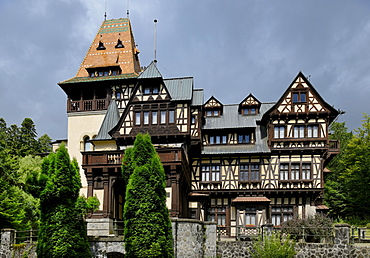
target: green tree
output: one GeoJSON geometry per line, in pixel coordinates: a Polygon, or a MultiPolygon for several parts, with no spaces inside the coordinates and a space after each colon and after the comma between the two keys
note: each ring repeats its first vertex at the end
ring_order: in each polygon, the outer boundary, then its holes
{"type": "Polygon", "coordinates": [[[345,183],[345,190],[347,194],[347,203],[348,201],[347,213],[349,216],[361,218],[368,218],[370,213],[370,207],[369,203],[370,197],[370,116],[365,114],[364,115],[362,126],[356,130],[354,136],[349,141],[342,155],[341,163],[345,166],[345,170],[341,176],[345,183]]]}
{"type": "Polygon", "coordinates": [[[353,136],[352,132],[348,132],[348,128],[346,127],[345,122],[340,123],[338,122],[333,122],[330,128],[330,139],[336,140],[340,140],[340,146],[341,150],[339,154],[333,158],[333,160],[328,164],[328,169],[333,171],[326,176],[325,185],[325,203],[330,209],[330,215],[337,218],[344,217],[346,216],[347,203],[347,194],[345,188],[345,181],[343,175],[346,169],[346,165],[342,162],[343,156],[343,152],[345,154],[348,143],[352,138],[353,136]]]}
{"type": "Polygon", "coordinates": [[[347,131],[344,123],[336,123],[332,130],[332,137],[341,141],[341,152],[331,162],[328,167],[332,172],[328,177],[326,181],[326,202],[331,209],[331,214],[346,220],[358,219],[360,220],[369,219],[370,209],[369,201],[370,197],[370,133],[370,116],[364,113],[363,125],[352,133],[347,131]]]}
{"type": "Polygon", "coordinates": [[[52,147],[51,143],[52,139],[46,134],[43,134],[38,140],[38,146],[37,151],[40,153],[47,153],[52,151],[52,147]]]}
{"type": "Polygon", "coordinates": [[[168,210],[166,206],[165,177],[164,169],[156,152],[148,134],[137,134],[133,149],[125,152],[131,157],[125,159],[126,163],[123,168],[123,175],[132,173],[129,179],[126,192],[126,199],[124,207],[124,211],[125,227],[124,232],[126,253],[127,257],[173,257],[172,236],[171,224],[168,210]]]}
{"type": "Polygon", "coordinates": [[[56,154],[52,154],[45,159],[42,166],[42,174],[40,177],[40,185],[46,184],[44,188],[40,193],[41,219],[39,235],[37,247],[37,253],[39,257],[91,257],[91,255],[87,239],[85,225],[82,214],[77,201],[81,184],[77,163],[75,160],[71,161],[67,151],[63,144],[58,150],[56,154]]]}

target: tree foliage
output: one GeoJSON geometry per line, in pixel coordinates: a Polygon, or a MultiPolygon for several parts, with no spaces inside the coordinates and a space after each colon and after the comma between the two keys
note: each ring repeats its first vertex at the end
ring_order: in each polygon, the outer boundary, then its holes
{"type": "Polygon", "coordinates": [[[37,251],[38,257],[91,257],[89,246],[87,241],[86,230],[82,212],[79,208],[78,197],[81,185],[80,176],[77,163],[74,159],[71,163],[67,150],[63,144],[58,150],[56,154],[50,154],[44,161],[42,165],[42,176],[40,176],[40,185],[44,187],[40,192],[41,218],[40,228],[37,246],[37,251]]]}
{"type": "Polygon", "coordinates": [[[123,168],[123,177],[129,177],[126,193],[126,199],[124,209],[125,228],[124,230],[126,255],[129,257],[173,257],[172,236],[171,224],[168,210],[166,206],[165,177],[164,169],[156,152],[153,146],[149,135],[138,134],[135,141],[134,146],[131,150],[126,150],[123,168]]]}
{"type": "Polygon", "coordinates": [[[341,141],[341,153],[331,161],[328,167],[332,172],[328,177],[326,181],[326,203],[331,209],[331,214],[347,220],[352,218],[365,219],[369,219],[370,209],[369,201],[370,199],[370,116],[365,114],[361,127],[354,131],[354,133],[348,132],[344,124],[337,123],[332,129],[332,137],[341,141]]]}
{"type": "Polygon", "coordinates": [[[0,212],[0,228],[9,227],[19,230],[24,230],[32,228],[36,229],[38,225],[39,212],[38,205],[38,199],[32,196],[30,190],[32,182],[28,181],[28,177],[32,174],[38,174],[39,167],[41,163],[41,158],[33,155],[35,153],[43,152],[51,149],[51,141],[50,137],[46,135],[42,137],[42,145],[39,143],[41,138],[37,140],[37,135],[36,128],[31,118],[25,118],[19,128],[16,124],[8,127],[4,119],[0,118],[0,212]]]}

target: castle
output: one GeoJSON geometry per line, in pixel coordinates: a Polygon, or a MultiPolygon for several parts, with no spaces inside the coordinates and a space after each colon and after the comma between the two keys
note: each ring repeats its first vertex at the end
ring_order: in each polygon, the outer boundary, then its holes
{"type": "Polygon", "coordinates": [[[204,102],[204,90],[195,88],[192,77],[164,79],[154,61],[142,71],[139,60],[139,51],[136,46],[129,18],[104,20],[85,56],[75,77],[59,83],[67,98],[68,132],[68,147],[70,155],[76,157],[81,167],[82,188],[80,192],[86,196],[97,196],[101,203],[99,210],[89,216],[88,220],[107,224],[105,234],[111,234],[112,222],[122,220],[123,207],[121,167],[122,157],[126,148],[131,147],[138,133],[149,133],[160,157],[166,173],[167,204],[171,217],[190,218],[216,222],[225,235],[234,236],[238,228],[258,226],[268,223],[276,225],[297,216],[303,218],[328,209],[323,203],[324,176],[328,162],[339,152],[339,143],[329,139],[329,125],[338,115],[338,111],[324,101],[307,78],[300,72],[287,87],[282,88],[282,96],[274,103],[266,103],[249,94],[238,104],[223,104],[214,96],[204,102]]]}

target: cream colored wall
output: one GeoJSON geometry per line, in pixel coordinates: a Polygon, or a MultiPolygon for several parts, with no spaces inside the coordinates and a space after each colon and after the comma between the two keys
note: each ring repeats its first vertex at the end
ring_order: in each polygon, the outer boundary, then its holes
{"type": "Polygon", "coordinates": [[[104,151],[113,150],[117,150],[117,146],[116,141],[112,140],[113,141],[101,141],[103,142],[98,141],[94,142],[94,150],[97,151],[104,151]]]}
{"type": "Polygon", "coordinates": [[[80,165],[80,171],[82,186],[80,193],[82,195],[87,196],[87,183],[83,169],[81,168],[82,160],[82,156],[81,152],[83,149],[83,140],[84,136],[89,136],[91,140],[91,138],[96,135],[97,135],[105,115],[104,113],[100,112],[96,114],[88,114],[78,113],[68,114],[68,148],[69,154],[71,158],[75,157],[80,165]]]}

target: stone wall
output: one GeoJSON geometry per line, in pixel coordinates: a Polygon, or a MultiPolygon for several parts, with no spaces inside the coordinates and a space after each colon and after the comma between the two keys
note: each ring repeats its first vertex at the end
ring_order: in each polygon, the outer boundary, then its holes
{"type": "MultiPolygon", "coordinates": [[[[174,218],[172,221],[172,226],[174,243],[175,257],[190,257],[194,258],[209,257],[216,257],[216,222],[202,222],[198,220],[188,219],[178,219],[174,218]]],[[[90,246],[93,257],[101,258],[105,258],[110,254],[114,254],[114,257],[119,257],[125,255],[124,243],[121,237],[112,235],[107,237],[89,237],[90,246]]],[[[9,229],[2,232],[0,250],[0,258],[21,257],[26,251],[29,256],[27,257],[36,257],[35,250],[35,246],[25,245],[18,245],[14,248],[14,230],[9,229]]]]}
{"type": "MultiPolygon", "coordinates": [[[[333,257],[348,258],[361,258],[370,257],[370,246],[358,246],[350,244],[350,227],[346,224],[338,224],[335,228],[335,236],[333,244],[309,243],[297,243],[295,249],[297,253],[295,257],[298,258],[304,258],[308,257],[315,258],[333,257]]],[[[246,258],[251,257],[253,242],[249,241],[221,241],[217,243],[217,253],[218,257],[229,258],[246,258]]]]}
{"type": "MultiPolygon", "coordinates": [[[[177,258],[184,257],[200,258],[201,257],[209,258],[218,257],[229,258],[250,257],[253,250],[253,242],[249,241],[220,241],[216,242],[216,224],[213,222],[202,222],[197,220],[183,219],[172,219],[173,232],[175,253],[177,258]]],[[[298,243],[296,246],[297,253],[296,258],[302,258],[309,257],[313,258],[326,257],[361,258],[370,257],[370,246],[358,246],[350,244],[350,227],[346,224],[336,225],[334,243],[330,244],[310,243],[298,243]]],[[[114,257],[122,257],[125,253],[123,240],[119,237],[114,236],[110,237],[90,237],[89,239],[93,257],[105,258],[110,254],[114,254],[114,257]]],[[[28,256],[30,258],[36,257],[35,252],[35,245],[28,244],[14,246],[14,230],[10,229],[4,229],[1,233],[0,258],[11,258],[23,257],[26,251],[28,256]]]]}

